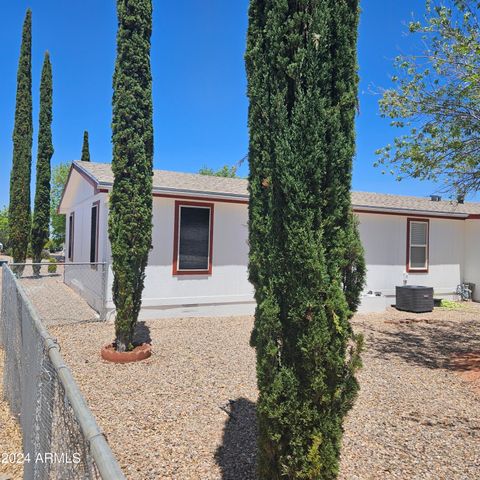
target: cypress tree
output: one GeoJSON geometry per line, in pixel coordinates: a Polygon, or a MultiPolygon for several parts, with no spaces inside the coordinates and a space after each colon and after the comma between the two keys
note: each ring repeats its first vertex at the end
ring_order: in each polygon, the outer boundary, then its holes
{"type": "MultiPolygon", "coordinates": [[[[32,119],[32,89],[31,66],[31,10],[28,9],[24,20],[20,55],[17,76],[16,106],[13,136],[13,160],[10,181],[9,226],[10,237],[9,242],[12,248],[14,262],[24,263],[26,259],[31,224],[30,211],[30,193],[31,165],[33,130],[32,119]]],[[[23,268],[19,267],[16,272],[21,275],[23,268]]]]}
{"type": "Polygon", "coordinates": [[[343,288],[351,315],[356,312],[360,304],[361,294],[365,285],[366,271],[366,264],[364,256],[364,249],[360,237],[358,227],[358,218],[352,213],[351,213],[344,237],[344,246],[342,254],[343,258],[343,264],[341,264],[342,280],[343,288]]]}
{"type": "MultiPolygon", "coordinates": [[[[52,132],[51,128],[52,120],[52,71],[49,54],[46,51],[42,70],[40,90],[40,110],[38,144],[38,151],[36,169],[36,187],[34,205],[34,211],[32,224],[31,243],[34,263],[41,262],[41,254],[44,246],[49,237],[50,215],[50,198],[51,158],[54,152],[52,141],[52,132]]],[[[40,266],[33,266],[35,276],[40,273],[40,266]]]]}
{"type": "Polygon", "coordinates": [[[132,347],[134,330],[140,309],[146,267],[151,246],[152,224],[153,123],[152,86],[150,59],[150,41],[152,26],[152,0],[117,0],[118,29],[117,36],[117,55],[113,83],[113,119],[112,126],[114,183],[110,199],[109,234],[112,247],[112,266],[114,274],[113,291],[113,298],[116,308],[115,332],[117,351],[125,351],[132,347]]]}
{"type": "Polygon", "coordinates": [[[353,121],[355,113],[357,89],[356,43],[358,15],[358,0],[304,0],[295,2],[250,0],[246,61],[248,81],[250,142],[249,147],[250,176],[249,239],[250,246],[249,277],[254,286],[257,305],[251,341],[257,352],[257,378],[259,390],[257,409],[259,432],[258,474],[260,479],[333,479],[337,476],[344,417],[352,405],[358,389],[354,374],[360,363],[361,338],[354,338],[349,319],[359,297],[345,282],[346,277],[356,286],[364,281],[352,276],[348,267],[347,248],[358,235],[352,224],[350,198],[351,166],[354,149],[353,121]]]}
{"type": "Polygon", "coordinates": [[[340,270],[343,287],[351,315],[357,310],[364,285],[366,269],[356,218],[351,212],[351,190],[352,162],[355,151],[355,128],[354,124],[357,102],[358,81],[357,54],[358,14],[350,1],[340,1],[331,3],[331,18],[330,22],[331,32],[331,94],[332,106],[328,120],[328,156],[323,183],[323,207],[324,225],[323,243],[325,250],[329,252],[325,259],[330,276],[337,276],[340,270]]]}
{"type": "Polygon", "coordinates": [[[83,141],[82,150],[81,161],[89,162],[90,161],[89,142],[88,131],[84,131],[83,141]]]}

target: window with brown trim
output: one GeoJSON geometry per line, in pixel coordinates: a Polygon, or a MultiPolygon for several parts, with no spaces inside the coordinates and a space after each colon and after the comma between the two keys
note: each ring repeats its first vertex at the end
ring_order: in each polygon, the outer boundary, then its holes
{"type": "Polygon", "coordinates": [[[428,272],[429,262],[429,220],[425,219],[417,219],[409,218],[407,221],[407,272],[428,272]]]}
{"type": "Polygon", "coordinates": [[[92,205],[91,212],[91,224],[90,247],[90,262],[93,263],[98,262],[98,248],[99,226],[99,200],[92,205]]]}
{"type": "Polygon", "coordinates": [[[214,204],[206,203],[175,201],[175,208],[173,271],[173,275],[192,274],[212,274],[213,230],[214,204]]]}
{"type": "Polygon", "coordinates": [[[74,256],[74,221],[75,215],[73,211],[69,216],[69,220],[68,231],[69,232],[68,239],[69,240],[68,245],[68,259],[73,262],[74,256]]]}

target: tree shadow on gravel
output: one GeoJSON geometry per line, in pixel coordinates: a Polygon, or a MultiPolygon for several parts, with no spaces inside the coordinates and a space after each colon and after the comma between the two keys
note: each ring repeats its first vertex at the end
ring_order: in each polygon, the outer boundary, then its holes
{"type": "Polygon", "coordinates": [[[141,321],[136,324],[135,328],[134,341],[135,344],[141,344],[146,343],[151,345],[152,341],[149,328],[146,324],[145,321],[141,321]]]}
{"type": "Polygon", "coordinates": [[[255,403],[245,398],[241,398],[234,400],[230,400],[226,407],[219,407],[229,415],[225,425],[223,433],[222,445],[218,448],[215,454],[215,459],[221,470],[222,474],[222,480],[256,480],[256,460],[257,438],[256,409],[255,403]]]}
{"type": "Polygon", "coordinates": [[[480,329],[476,320],[462,323],[429,321],[424,323],[417,323],[409,325],[400,325],[396,331],[387,331],[380,327],[366,326],[365,331],[368,351],[378,358],[386,359],[394,357],[398,357],[409,363],[433,369],[461,370],[463,368],[458,363],[452,362],[452,358],[474,352],[480,352],[480,329]]]}

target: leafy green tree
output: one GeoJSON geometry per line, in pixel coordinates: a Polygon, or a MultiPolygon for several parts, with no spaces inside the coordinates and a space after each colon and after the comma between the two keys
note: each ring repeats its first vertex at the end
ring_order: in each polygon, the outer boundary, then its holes
{"type": "MultiPolygon", "coordinates": [[[[45,55],[41,78],[40,93],[40,113],[38,143],[38,151],[36,169],[36,188],[35,195],[31,237],[31,243],[33,259],[33,263],[39,263],[42,259],[42,251],[46,242],[49,238],[50,218],[50,200],[51,158],[54,152],[52,140],[52,132],[51,128],[52,120],[52,96],[53,92],[52,79],[52,71],[49,54],[47,51],[45,55]]],[[[34,275],[39,275],[40,271],[40,265],[34,265],[33,268],[34,275]]]]}
{"type": "Polygon", "coordinates": [[[113,289],[113,298],[116,308],[115,333],[117,351],[124,351],[132,348],[134,331],[140,309],[146,268],[152,237],[153,114],[152,99],[152,84],[150,58],[150,42],[152,27],[152,0],[117,0],[118,29],[117,36],[117,54],[113,84],[114,88],[113,101],[113,119],[112,126],[114,183],[110,198],[109,233],[112,250],[112,266],[114,274],[113,289]]]}
{"type": "MultiPolygon", "coordinates": [[[[356,0],[320,0],[316,2],[291,2],[250,0],[246,61],[248,81],[250,142],[249,147],[249,242],[250,246],[249,277],[254,286],[257,305],[251,341],[257,352],[257,376],[259,391],[257,407],[259,434],[258,472],[261,479],[333,479],[337,476],[344,417],[352,405],[358,389],[354,373],[360,365],[361,338],[354,337],[349,321],[358,301],[359,285],[363,285],[363,278],[352,279],[347,252],[359,235],[352,222],[350,192],[352,158],[355,144],[354,125],[358,85],[356,56],[358,5],[356,0]]],[[[360,265],[358,257],[353,264],[360,265]]]]}
{"type": "Polygon", "coordinates": [[[0,241],[3,245],[4,249],[7,248],[8,244],[8,211],[7,207],[3,207],[0,211],[0,241]]]}
{"type": "Polygon", "coordinates": [[[220,169],[216,171],[208,167],[204,166],[199,170],[199,174],[209,176],[214,176],[232,178],[238,178],[237,173],[237,166],[232,166],[225,165],[220,169]]]}
{"type": "MultiPolygon", "coordinates": [[[[9,227],[9,238],[14,262],[22,263],[26,261],[27,251],[31,226],[30,201],[30,187],[33,131],[32,118],[32,88],[31,65],[31,10],[28,9],[24,20],[20,55],[17,76],[17,85],[15,119],[13,135],[13,161],[10,180],[9,227]]],[[[17,267],[17,274],[22,275],[23,267],[17,267]]]]}
{"type": "Polygon", "coordinates": [[[50,202],[51,232],[51,238],[54,248],[59,248],[65,241],[66,220],[64,215],[58,213],[58,209],[64,188],[67,181],[70,169],[70,164],[66,163],[61,163],[54,167],[52,171],[51,197],[50,202]]]}
{"type": "Polygon", "coordinates": [[[410,177],[441,182],[443,191],[462,197],[469,192],[479,191],[480,187],[480,28],[479,20],[480,3],[472,0],[462,1],[444,0],[441,5],[426,1],[426,12],[422,19],[410,21],[409,31],[419,47],[416,53],[398,56],[394,63],[396,73],[392,79],[394,86],[384,91],[380,104],[381,116],[391,119],[391,125],[399,129],[399,133],[394,142],[376,151],[379,156],[376,165],[384,165],[399,179],[410,177]]]}
{"type": "Polygon", "coordinates": [[[82,150],[81,161],[89,162],[90,160],[89,141],[88,131],[84,131],[83,141],[82,150]]]}

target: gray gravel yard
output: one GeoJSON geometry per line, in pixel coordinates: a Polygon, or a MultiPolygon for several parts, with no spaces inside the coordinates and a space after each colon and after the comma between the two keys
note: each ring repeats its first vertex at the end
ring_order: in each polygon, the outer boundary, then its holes
{"type": "MultiPolygon", "coordinates": [[[[143,337],[151,337],[155,352],[150,359],[137,364],[113,365],[100,360],[100,345],[112,341],[113,325],[96,323],[76,324],[49,328],[60,340],[63,353],[129,479],[202,479],[245,480],[254,479],[255,451],[255,404],[256,396],[255,355],[248,342],[253,320],[248,317],[201,318],[149,321],[140,325],[143,337]]],[[[370,479],[428,479],[463,480],[480,478],[480,398],[474,390],[475,385],[462,380],[450,361],[453,354],[480,351],[480,306],[470,304],[457,311],[436,310],[433,314],[405,314],[391,310],[384,314],[358,315],[354,320],[355,330],[365,333],[364,367],[360,374],[361,393],[347,420],[340,476],[341,480],[370,479]]]]}

